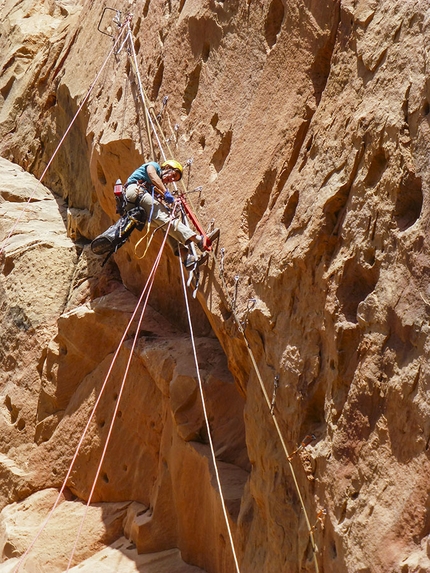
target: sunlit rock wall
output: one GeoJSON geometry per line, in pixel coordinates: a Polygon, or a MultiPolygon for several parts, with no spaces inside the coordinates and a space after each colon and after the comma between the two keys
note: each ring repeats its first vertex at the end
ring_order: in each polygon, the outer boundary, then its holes
{"type": "MultiPolygon", "coordinates": [[[[153,138],[155,158],[171,155],[185,164],[185,188],[202,190],[188,195],[204,226],[218,225],[222,232],[191,307],[215,443],[238,560],[243,573],[286,571],[424,573],[430,569],[428,550],[428,445],[430,437],[428,393],[429,267],[427,230],[429,170],[429,7],[425,0],[258,1],[142,1],[115,3],[122,23],[131,12],[131,31],[143,87],[163,131],[162,150],[153,138]],[[291,460],[309,521],[305,517],[288,463],[259,384],[260,377],[271,401],[281,432],[290,453],[306,443],[291,460]],[[257,365],[258,375],[241,334],[243,328],[257,365]],[[316,547],[310,542],[309,522],[316,547]]],[[[113,12],[91,2],[28,2],[2,2],[0,96],[0,155],[30,171],[55,193],[59,220],[43,222],[46,189],[42,190],[6,243],[2,263],[2,428],[4,530],[11,504],[60,486],[118,345],[149,274],[162,240],[156,235],[145,257],[139,232],[104,266],[91,254],[87,243],[116,219],[112,186],[151,156],[139,83],[127,45],[106,60],[114,41],[96,29],[119,35],[113,12]],[[26,248],[41,227],[57,238],[37,239],[37,249],[26,248]],[[58,152],[56,147],[83,105],[58,152]]],[[[110,510],[126,512],[120,529],[104,539],[95,533],[94,550],[123,534],[131,540],[136,570],[140,555],[180,549],[183,565],[217,573],[234,571],[232,554],[211,465],[188,332],[178,261],[166,246],[133,358],[109,449],[95,490],[94,503],[119,504],[110,510]]],[[[104,394],[68,482],[66,504],[88,498],[138,323],[135,317],[115,363],[112,387],[104,394]]],[[[12,229],[18,199],[7,183],[1,186],[3,237],[12,229]]],[[[17,534],[3,535],[5,565],[25,549],[17,534]]]]}

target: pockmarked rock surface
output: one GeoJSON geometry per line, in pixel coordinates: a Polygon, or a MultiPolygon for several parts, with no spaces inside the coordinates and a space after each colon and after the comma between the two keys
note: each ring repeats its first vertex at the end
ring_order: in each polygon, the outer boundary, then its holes
{"type": "MultiPolygon", "coordinates": [[[[269,0],[197,1],[118,0],[110,11],[92,1],[4,0],[0,2],[0,219],[1,243],[0,306],[0,491],[1,571],[13,570],[31,535],[21,512],[41,521],[43,510],[35,502],[58,493],[77,450],[60,510],[77,516],[91,495],[91,542],[76,558],[75,570],[231,573],[237,569],[216,483],[189,332],[178,257],[166,246],[142,325],[134,312],[162,242],[161,233],[156,233],[148,249],[144,233],[137,232],[106,264],[92,254],[88,243],[116,219],[113,184],[152,156],[140,89],[145,92],[161,140],[151,138],[156,161],[169,154],[186,165],[183,179],[189,200],[205,228],[220,227],[221,234],[207,265],[201,271],[197,298],[189,297],[198,360],[234,549],[241,573],[426,573],[430,570],[429,471],[430,412],[429,393],[429,204],[430,158],[429,9],[427,0],[269,0]],[[115,426],[99,473],[98,466],[115,411],[115,426]],[[131,37],[122,45],[129,21],[131,37]],[[119,37],[117,54],[109,53],[119,37]],[[272,421],[275,416],[284,446],[272,421]]],[[[70,535],[59,532],[27,558],[43,570],[65,570],[70,535]]]]}

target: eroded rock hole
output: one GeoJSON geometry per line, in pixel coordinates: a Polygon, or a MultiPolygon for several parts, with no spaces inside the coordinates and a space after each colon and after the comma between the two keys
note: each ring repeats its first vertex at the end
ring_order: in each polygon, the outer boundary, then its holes
{"type": "Polygon", "coordinates": [[[264,213],[268,205],[276,174],[275,170],[271,170],[266,173],[262,182],[258,186],[251,198],[247,200],[245,207],[244,212],[249,238],[253,236],[254,232],[264,213]]]}
{"type": "Polygon", "coordinates": [[[15,546],[10,542],[6,542],[3,547],[3,556],[9,559],[19,556],[19,552],[15,546]]]}
{"type": "Polygon", "coordinates": [[[217,172],[220,172],[223,167],[228,156],[230,152],[231,147],[232,135],[232,131],[230,130],[223,135],[219,146],[212,157],[211,161],[213,165],[217,172]]]}
{"type": "Polygon", "coordinates": [[[134,27],[134,37],[137,37],[139,33],[141,25],[142,19],[139,17],[136,22],[136,25],[134,27]]]}
{"type": "Polygon", "coordinates": [[[185,89],[183,101],[183,107],[187,114],[190,112],[192,103],[197,95],[198,91],[200,78],[201,68],[201,63],[199,63],[194,70],[190,73],[188,77],[188,81],[187,85],[185,89]]]}
{"type": "Polygon", "coordinates": [[[289,198],[282,217],[282,222],[285,226],[288,229],[291,224],[296,212],[297,207],[299,199],[299,194],[296,190],[289,198]]]}
{"type": "Polygon", "coordinates": [[[12,403],[10,396],[7,395],[4,401],[5,405],[9,411],[10,415],[11,423],[14,424],[17,420],[19,412],[19,409],[13,404],[12,403]]]}
{"type": "Polygon", "coordinates": [[[3,88],[0,89],[0,92],[4,100],[6,100],[8,96],[9,95],[15,81],[15,77],[12,76],[8,81],[3,88]]]}
{"type": "Polygon", "coordinates": [[[14,266],[14,262],[11,258],[7,258],[4,265],[3,270],[3,274],[4,276],[8,276],[13,270],[15,265],[14,266]]]}
{"type": "Polygon", "coordinates": [[[339,226],[340,226],[351,189],[351,185],[345,185],[340,187],[334,195],[328,199],[324,206],[323,211],[326,218],[326,234],[330,236],[338,234],[339,226]]]}
{"type": "Polygon", "coordinates": [[[202,51],[202,58],[203,62],[207,62],[208,59],[210,54],[210,47],[209,43],[205,43],[203,46],[202,51]]]}
{"type": "Polygon", "coordinates": [[[117,92],[116,97],[117,101],[120,101],[122,97],[123,91],[122,87],[120,87],[117,92]]]}
{"type": "Polygon", "coordinates": [[[357,312],[358,306],[374,289],[379,278],[379,269],[376,264],[371,268],[365,268],[356,263],[356,259],[351,259],[345,265],[341,282],[337,290],[337,297],[340,303],[342,312],[347,320],[353,323],[357,323],[357,312]]]}
{"type": "Polygon", "coordinates": [[[367,174],[364,182],[367,187],[375,187],[379,182],[386,168],[388,162],[383,151],[380,151],[373,157],[367,174]]]}
{"type": "Polygon", "coordinates": [[[271,49],[276,43],[277,37],[281,29],[284,17],[284,6],[282,0],[272,0],[270,5],[265,24],[265,36],[267,44],[271,49]]]}
{"type": "Polygon", "coordinates": [[[96,170],[97,168],[97,176],[98,180],[102,185],[106,185],[107,182],[105,174],[103,169],[100,163],[97,160],[96,170]]]}
{"type": "Polygon", "coordinates": [[[56,105],[57,101],[56,95],[54,94],[50,94],[47,98],[44,108],[45,111],[56,105]]]}
{"type": "Polygon", "coordinates": [[[400,231],[404,231],[410,227],[419,219],[421,212],[423,203],[422,182],[421,178],[412,173],[407,173],[400,183],[398,195],[396,201],[394,215],[397,225],[400,231]]]}
{"type": "Polygon", "coordinates": [[[109,478],[107,474],[105,473],[103,473],[102,478],[105,483],[109,483],[109,478]]]}
{"type": "Polygon", "coordinates": [[[109,121],[110,118],[112,113],[112,105],[110,105],[107,111],[105,116],[105,120],[106,122],[109,121]]]}

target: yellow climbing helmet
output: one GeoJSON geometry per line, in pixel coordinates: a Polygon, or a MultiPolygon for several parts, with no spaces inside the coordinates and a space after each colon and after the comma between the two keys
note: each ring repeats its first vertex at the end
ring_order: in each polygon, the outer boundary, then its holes
{"type": "Polygon", "coordinates": [[[161,164],[161,168],[170,168],[175,170],[179,172],[181,177],[182,177],[183,171],[183,167],[180,163],[175,160],[171,159],[167,160],[161,164]]]}

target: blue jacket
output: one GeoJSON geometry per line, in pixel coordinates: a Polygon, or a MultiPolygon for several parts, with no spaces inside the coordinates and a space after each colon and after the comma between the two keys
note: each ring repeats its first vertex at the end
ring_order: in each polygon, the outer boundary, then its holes
{"type": "Polygon", "coordinates": [[[152,165],[155,169],[158,175],[161,179],[161,168],[159,164],[155,162],[149,162],[142,165],[132,173],[126,181],[126,185],[139,182],[139,181],[143,181],[152,185],[151,179],[147,173],[147,166],[152,165]]]}

